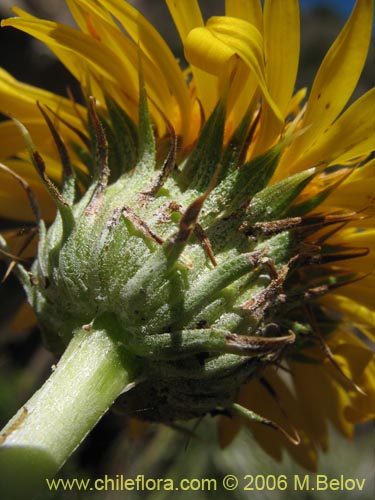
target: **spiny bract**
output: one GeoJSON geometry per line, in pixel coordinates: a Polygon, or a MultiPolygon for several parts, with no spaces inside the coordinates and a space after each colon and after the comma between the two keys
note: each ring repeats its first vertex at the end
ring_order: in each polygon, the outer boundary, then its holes
{"type": "MultiPolygon", "coordinates": [[[[315,470],[318,450],[327,448],[329,422],[350,438],[355,424],[374,417],[373,297],[374,279],[374,137],[373,116],[375,89],[371,89],[347,107],[365,63],[371,38],[374,0],[357,0],[349,18],[324,58],[310,89],[295,90],[300,48],[299,0],[225,0],[225,14],[204,20],[197,0],[165,0],[181,39],[188,67],[185,71],[153,25],[125,0],[66,0],[79,29],[40,19],[16,8],[16,16],[1,23],[22,30],[46,44],[79,82],[86,105],[19,82],[0,69],[0,98],[23,132],[22,139],[10,120],[0,123],[1,161],[0,215],[18,224],[33,223],[13,180],[20,182],[30,200],[38,227],[39,253],[29,275],[19,263],[36,230],[33,225],[18,249],[0,237],[0,252],[22,280],[52,350],[60,354],[73,339],[53,375],[59,376],[66,352],[83,338],[89,343],[100,330],[123,357],[120,373],[129,372],[129,384],[108,395],[106,410],[115,398],[124,412],[140,418],[167,422],[210,414],[225,415],[217,421],[222,446],[229,443],[243,423],[254,432],[254,438],[273,457],[281,460],[283,447],[303,466],[315,470]],[[290,433],[288,441],[264,426],[254,426],[254,420],[290,433]],[[25,140],[42,183],[35,179],[25,147],[25,140]]],[[[78,445],[73,439],[69,453],[78,445]]]]}
{"type": "Polygon", "coordinates": [[[305,341],[296,332],[309,332],[301,307],[311,299],[328,290],[327,283],[315,288],[298,282],[298,269],[312,261],[322,261],[321,249],[301,244],[307,234],[328,223],[325,219],[303,217],[303,207],[290,209],[294,201],[317,172],[314,168],[267,186],[288,138],[266,153],[247,163],[241,164],[244,151],[258,118],[247,114],[227,145],[223,147],[225,105],[220,101],[205,125],[191,155],[178,161],[178,139],[170,125],[170,137],[165,159],[158,161],[156,143],[148,111],[145,92],[142,87],[138,130],[121,108],[108,99],[106,113],[90,98],[88,125],[91,137],[90,154],[86,163],[94,178],[79,201],[75,202],[82,179],[75,178],[64,146],[45,110],[41,108],[59,148],[64,167],[65,179],[61,194],[46,176],[44,162],[25,133],[33,161],[60,210],[57,219],[44,236],[44,224],[39,220],[41,236],[38,257],[33,266],[28,294],[50,345],[57,351],[67,344],[75,330],[103,322],[119,334],[125,349],[134,384],[125,394],[126,411],[151,420],[168,421],[218,413],[230,413],[237,389],[270,363],[276,363],[286,348],[305,341]]]}

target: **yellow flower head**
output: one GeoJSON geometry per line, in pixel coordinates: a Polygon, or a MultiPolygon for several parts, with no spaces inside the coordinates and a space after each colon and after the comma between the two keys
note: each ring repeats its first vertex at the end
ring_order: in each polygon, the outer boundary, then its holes
{"type": "MultiPolygon", "coordinates": [[[[235,391],[232,386],[224,398],[235,392],[237,404],[210,407],[202,404],[202,413],[220,414],[219,426],[223,445],[229,443],[242,423],[250,427],[261,446],[278,460],[284,447],[303,466],[314,470],[319,449],[327,449],[327,423],[332,422],[346,437],[352,436],[354,424],[374,417],[374,359],[369,345],[373,340],[375,317],[373,310],[374,270],[374,198],[375,92],[373,88],[347,107],[366,60],[373,23],[373,0],[357,0],[349,19],[326,55],[309,91],[295,89],[299,58],[299,0],[225,0],[225,14],[204,21],[197,0],[165,0],[183,43],[188,68],[183,70],[158,32],[136,9],[123,0],[66,0],[79,29],[36,18],[17,8],[17,16],[1,23],[24,31],[46,44],[79,81],[86,105],[18,82],[4,70],[0,71],[0,111],[17,120],[0,122],[0,217],[29,222],[36,218],[14,181],[25,182],[38,201],[43,218],[51,224],[57,205],[63,224],[63,245],[85,215],[101,211],[102,196],[116,191],[116,202],[107,206],[107,230],[114,224],[121,193],[126,193],[121,210],[131,230],[126,261],[133,277],[138,277],[136,259],[135,233],[148,241],[138,256],[141,260],[161,247],[172,256],[181,242],[177,264],[196,277],[187,287],[175,275],[171,295],[150,309],[149,329],[165,343],[157,348],[161,359],[168,359],[172,348],[168,343],[175,327],[181,334],[183,347],[200,369],[213,367],[217,355],[257,359],[258,367],[250,373],[230,368],[239,381],[235,391]],[[184,307],[189,320],[176,319],[169,311],[169,330],[159,330],[164,303],[177,304],[176,297],[185,286],[188,294],[184,307]],[[236,281],[224,275],[225,264],[237,259],[236,281]],[[87,205],[85,211],[73,207],[77,190],[87,205]],[[257,419],[281,430],[279,434],[248,419],[261,414],[257,419]],[[239,259],[253,251],[250,270],[239,259]],[[70,169],[75,172],[76,187],[69,191],[70,169]],[[198,358],[193,346],[203,343],[205,347],[198,358]],[[222,330],[226,332],[225,348],[220,343],[222,330]],[[191,243],[192,254],[180,252],[191,243]],[[199,299],[191,298],[191,290],[200,292],[199,299]],[[95,161],[101,165],[101,173],[94,170],[95,161]],[[30,154],[40,176],[31,167],[30,154]],[[205,261],[201,272],[197,262],[205,261]]],[[[164,410],[170,416],[147,415],[154,420],[171,420],[181,415],[171,402],[164,410]]],[[[156,349],[150,343],[133,351],[140,357],[156,349]]],[[[122,299],[134,303],[128,284],[122,299]]],[[[151,294],[152,287],[143,275],[143,284],[151,294]]],[[[194,409],[183,416],[199,416],[194,409]]],[[[138,394],[129,402],[136,407],[138,394]]],[[[43,313],[34,305],[43,324],[43,313]]],[[[66,342],[63,326],[59,335],[66,342]]],[[[4,256],[10,252],[3,242],[4,256]]]]}

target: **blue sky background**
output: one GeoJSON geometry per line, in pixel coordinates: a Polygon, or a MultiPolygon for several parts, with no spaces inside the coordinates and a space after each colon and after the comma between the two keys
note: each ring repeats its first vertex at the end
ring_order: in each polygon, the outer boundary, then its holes
{"type": "Polygon", "coordinates": [[[353,0],[300,0],[301,7],[305,8],[318,7],[325,7],[330,8],[335,10],[345,17],[348,17],[354,5],[355,1],[353,0]]]}
{"type": "MultiPolygon", "coordinates": [[[[301,8],[307,10],[311,8],[324,7],[330,9],[334,11],[345,19],[348,18],[355,4],[355,0],[300,0],[300,4],[301,8]]],[[[374,17],[373,28],[373,37],[375,34],[375,19],[374,17]]]]}

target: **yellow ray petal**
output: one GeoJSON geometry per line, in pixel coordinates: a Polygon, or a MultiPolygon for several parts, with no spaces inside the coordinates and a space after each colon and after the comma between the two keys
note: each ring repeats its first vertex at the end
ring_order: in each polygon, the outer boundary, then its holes
{"type": "MultiPolygon", "coordinates": [[[[247,66],[241,62],[241,64],[236,60],[231,60],[234,71],[231,73],[223,74],[219,79],[219,85],[223,85],[223,90],[220,90],[220,95],[227,95],[226,103],[227,107],[226,133],[229,135],[236,129],[244,115],[252,107],[251,114],[255,109],[259,97],[258,92],[258,83],[247,66]],[[228,90],[228,80],[231,83],[228,90]]],[[[228,63],[228,70],[230,66],[228,63]]]]}
{"type": "Polygon", "coordinates": [[[304,119],[300,127],[308,128],[305,133],[295,141],[283,157],[281,167],[286,168],[292,165],[314,141],[335,119],[346,104],[356,86],[365,62],[372,32],[373,6],[374,0],[357,0],[356,4],[350,17],[343,29],[323,60],[312,87],[304,119]]]}
{"type": "Polygon", "coordinates": [[[375,275],[369,275],[363,279],[347,285],[340,288],[340,294],[351,299],[351,300],[355,301],[371,310],[375,309],[374,308],[374,301],[375,279],[375,275]]]}
{"type": "MultiPolygon", "coordinates": [[[[248,424],[254,433],[254,437],[265,450],[273,456],[276,452],[281,456],[280,450],[285,447],[296,461],[309,470],[316,470],[317,452],[315,443],[326,439],[324,426],[318,425],[315,427],[310,427],[306,425],[305,410],[301,401],[296,398],[288,384],[286,384],[274,369],[269,369],[264,372],[264,377],[275,392],[277,396],[277,401],[264,386],[257,382],[248,384],[256,393],[250,392],[248,397],[252,402],[250,407],[260,414],[276,422],[289,432],[293,429],[296,429],[301,439],[301,443],[297,446],[289,442],[280,433],[259,424],[248,424]],[[318,434],[312,434],[312,429],[316,430],[318,434]],[[281,409],[285,409],[285,414],[281,409]],[[255,395],[256,401],[253,400],[255,395]]],[[[320,414],[319,420],[323,419],[320,414]]]]}
{"type": "Polygon", "coordinates": [[[2,26],[11,26],[21,30],[33,36],[46,44],[78,79],[83,82],[86,80],[85,74],[87,65],[94,69],[94,73],[100,75],[109,82],[115,83],[114,75],[118,74],[118,65],[120,64],[115,54],[106,47],[103,47],[98,41],[83,33],[65,25],[50,21],[41,20],[18,8],[12,9],[20,17],[7,19],[2,21],[2,26]]]}
{"type": "Polygon", "coordinates": [[[361,378],[358,382],[365,394],[365,395],[358,393],[353,395],[350,405],[345,410],[345,417],[351,422],[356,423],[368,421],[375,417],[375,359],[370,362],[361,378]]]}
{"type": "Polygon", "coordinates": [[[375,205],[375,159],[368,162],[360,168],[356,168],[352,172],[340,186],[331,193],[321,206],[322,210],[327,210],[331,207],[338,207],[357,211],[367,209],[368,212],[374,211],[375,205]]]}
{"type": "Polygon", "coordinates": [[[299,89],[292,97],[289,103],[287,111],[287,115],[289,114],[293,114],[294,116],[298,115],[302,108],[302,104],[306,96],[307,90],[306,86],[303,88],[299,89]]]}
{"type": "Polygon", "coordinates": [[[253,25],[261,32],[263,31],[263,17],[262,8],[260,0],[254,0],[250,1],[246,0],[226,0],[225,5],[225,12],[226,16],[231,17],[236,17],[244,20],[248,22],[253,25]]]}
{"type": "Polygon", "coordinates": [[[370,253],[361,257],[340,261],[339,266],[352,271],[366,273],[375,271],[375,228],[364,228],[360,227],[341,231],[333,238],[329,240],[329,244],[341,244],[342,248],[348,247],[349,248],[356,248],[366,250],[370,253]]]}
{"type": "Polygon", "coordinates": [[[133,7],[126,2],[119,2],[116,0],[96,0],[117,18],[132,38],[155,64],[160,68],[161,72],[165,75],[165,79],[168,83],[171,93],[176,98],[181,114],[181,122],[185,128],[183,132],[184,138],[189,138],[190,118],[192,105],[187,86],[184,79],[183,74],[174,56],[166,43],[154,27],[133,7]]]}
{"type": "MultiPolygon", "coordinates": [[[[244,103],[248,103],[259,98],[256,94],[258,85],[250,70],[248,70],[249,74],[242,78],[243,82],[242,92],[233,85],[228,96],[228,109],[229,121],[232,121],[232,128],[235,129],[239,124],[246,110],[244,103]],[[230,104],[231,94],[235,101],[232,108],[230,104]]],[[[225,5],[225,14],[229,17],[234,17],[245,20],[257,28],[260,33],[263,33],[263,18],[262,5],[260,0],[253,0],[249,2],[248,0],[226,0],[225,5]]],[[[255,102],[249,106],[255,106],[255,102]]]]}
{"type": "Polygon", "coordinates": [[[375,249],[375,229],[373,226],[373,220],[368,221],[371,227],[367,227],[360,222],[356,222],[356,225],[347,229],[344,229],[335,234],[332,238],[329,239],[329,243],[333,242],[337,242],[344,241],[345,245],[362,246],[368,246],[375,249]]]}
{"type": "MultiPolygon", "coordinates": [[[[316,412],[316,406],[322,406],[322,401],[320,401],[322,394],[322,389],[316,382],[313,374],[313,370],[305,369],[307,367],[300,363],[291,362],[290,366],[293,372],[293,384],[297,395],[297,399],[301,402],[301,410],[304,416],[303,417],[315,441],[318,441],[323,449],[326,450],[328,445],[327,420],[328,420],[326,411],[316,412]]],[[[321,367],[314,365],[313,369],[321,370],[321,367]]]]}
{"type": "Polygon", "coordinates": [[[329,293],[321,301],[322,305],[333,311],[338,311],[344,316],[346,320],[359,327],[363,324],[375,333],[375,312],[372,310],[349,298],[336,293],[329,293]]]}
{"type": "Polygon", "coordinates": [[[266,78],[268,87],[272,96],[277,103],[282,113],[286,113],[290,101],[294,90],[298,67],[300,42],[299,0],[266,0],[264,8],[264,35],[266,66],[266,78]]]}
{"type": "MultiPolygon", "coordinates": [[[[180,36],[181,40],[184,46],[189,32],[195,28],[204,26],[204,21],[197,0],[165,0],[180,36]]],[[[219,97],[217,86],[217,79],[203,70],[191,64],[191,70],[193,77],[193,83],[196,87],[197,96],[205,113],[206,117],[210,115],[219,97]]]]}
{"type": "Polygon", "coordinates": [[[300,158],[293,166],[291,173],[297,172],[302,169],[306,169],[321,162],[329,164],[342,164],[349,160],[368,154],[375,149],[375,125],[374,121],[375,103],[375,89],[371,89],[352,104],[349,109],[342,114],[317,140],[300,158]]]}
{"type": "MultiPolygon", "coordinates": [[[[15,123],[11,121],[5,121],[0,123],[0,159],[3,161],[8,158],[13,157],[24,151],[26,149],[25,140],[15,123]]],[[[44,121],[40,120],[22,120],[23,125],[27,128],[38,151],[44,156],[45,152],[50,153],[55,153],[55,145],[52,137],[44,121]]]]}
{"type": "MultiPolygon", "coordinates": [[[[124,34],[116,25],[105,9],[92,2],[85,0],[70,0],[70,4],[79,20],[84,32],[95,38],[108,47],[116,47],[116,53],[121,60],[124,66],[124,77],[126,74],[126,92],[134,102],[138,102],[139,74],[139,47],[128,38],[124,36],[124,34]]],[[[149,57],[142,53],[142,70],[147,92],[151,99],[164,113],[170,122],[176,127],[176,118],[175,107],[172,103],[174,99],[169,90],[165,76],[149,57]]],[[[160,135],[164,135],[166,127],[163,119],[150,102],[151,112],[156,123],[160,135]]],[[[177,134],[182,131],[176,130],[177,134]]]]}
{"type": "Polygon", "coordinates": [[[2,22],[2,26],[12,26],[25,32],[44,42],[79,81],[84,83],[88,80],[90,73],[96,77],[91,82],[92,86],[96,82],[94,93],[101,100],[103,93],[101,88],[105,87],[109,93],[113,92],[116,98],[122,103],[126,102],[124,93],[121,89],[121,83],[124,77],[124,67],[117,55],[112,50],[91,37],[72,28],[49,21],[42,21],[25,13],[20,9],[13,9],[22,17],[8,19],[2,22]],[[102,84],[97,85],[98,81],[102,84]]]}
{"type": "MultiPolygon", "coordinates": [[[[82,32],[90,34],[94,38],[102,39],[102,35],[96,32],[96,27],[90,22],[90,18],[82,7],[82,3],[78,0],[66,0],[69,9],[74,19],[82,32]]],[[[110,15],[103,9],[101,9],[100,13],[103,19],[109,24],[115,27],[116,25],[110,15]]],[[[99,10],[99,6],[94,2],[90,2],[90,7],[94,10],[99,10]]]]}
{"type": "Polygon", "coordinates": [[[213,33],[206,28],[195,28],[188,35],[185,46],[185,54],[189,62],[191,62],[211,74],[218,75],[226,66],[230,60],[235,54],[232,48],[227,46],[226,44],[217,39],[213,33]]]}
{"type": "MultiPolygon", "coordinates": [[[[25,192],[20,186],[17,181],[4,171],[0,171],[0,183],[1,187],[0,194],[0,216],[12,220],[17,220],[29,222],[35,222],[35,218],[27,200],[25,192]]],[[[21,160],[8,160],[6,165],[23,178],[29,185],[36,196],[41,209],[42,215],[45,220],[49,221],[53,220],[56,211],[56,207],[46,188],[45,188],[30,162],[21,160]]],[[[51,158],[45,159],[47,168],[46,171],[48,176],[52,179],[57,180],[61,178],[61,165],[55,160],[51,158]]]]}
{"type": "MultiPolygon", "coordinates": [[[[54,142],[43,117],[37,106],[37,101],[48,106],[60,117],[76,128],[82,130],[83,126],[80,118],[77,114],[71,101],[47,91],[19,82],[8,74],[5,70],[0,69],[0,111],[9,114],[23,123],[28,129],[38,150],[42,153],[50,154],[52,150],[56,152],[54,142]]],[[[0,135],[1,139],[0,152],[0,158],[3,160],[8,157],[17,155],[17,153],[25,149],[24,139],[14,123],[10,121],[5,121],[0,124],[0,135]]],[[[78,137],[57,118],[53,118],[55,127],[67,140],[71,139],[79,142],[78,137]]],[[[81,116],[85,116],[85,109],[76,103],[76,110],[81,116]]]]}
{"type": "Polygon", "coordinates": [[[264,76],[263,51],[263,43],[262,36],[256,28],[247,22],[237,18],[213,17],[208,22],[206,28],[196,28],[190,32],[186,40],[185,49],[185,54],[189,62],[212,74],[219,75],[227,64],[231,58],[239,58],[250,68],[260,87],[264,97],[279,120],[283,121],[282,115],[276,104],[273,100],[268,91],[264,76]]]}
{"type": "Polygon", "coordinates": [[[371,348],[366,341],[358,337],[356,332],[342,321],[337,326],[334,332],[329,336],[328,343],[331,350],[334,356],[341,356],[345,362],[348,371],[350,369],[347,374],[348,378],[360,378],[374,355],[371,348]],[[353,352],[351,352],[350,346],[353,346],[353,352]]]}
{"type": "MultiPolygon", "coordinates": [[[[138,90],[138,69],[134,62],[129,59],[128,52],[137,52],[130,42],[119,29],[107,11],[94,2],[86,2],[83,0],[67,0],[68,5],[76,21],[82,32],[99,41],[110,48],[117,47],[116,55],[121,58],[127,70],[126,74],[127,78],[127,93],[132,96],[136,101],[138,90]],[[123,47],[124,43],[127,46],[123,47]]],[[[137,53],[134,58],[137,60],[137,53]]]]}
{"type": "Polygon", "coordinates": [[[346,391],[331,377],[326,368],[325,363],[319,366],[314,364],[302,363],[291,361],[289,363],[298,391],[298,399],[304,407],[304,401],[308,399],[314,408],[318,408],[324,419],[330,420],[343,435],[349,438],[353,435],[353,425],[347,421],[344,414],[344,408],[349,404],[350,400],[346,391]],[[300,380],[305,381],[305,384],[297,384],[300,380]]]}
{"type": "Polygon", "coordinates": [[[165,0],[165,1],[172,16],[177,29],[183,43],[191,30],[196,27],[203,26],[204,23],[200,8],[197,0],[165,0]]]}
{"type": "Polygon", "coordinates": [[[43,21],[26,13],[19,8],[13,10],[21,17],[7,19],[2,22],[2,26],[12,26],[33,36],[47,45],[66,66],[69,70],[79,81],[84,82],[87,78],[86,73],[88,67],[92,69],[94,74],[100,75],[106,83],[116,85],[120,75],[119,70],[122,65],[116,55],[109,49],[87,35],[67,26],[50,21],[43,21]]]}
{"type": "MultiPolygon", "coordinates": [[[[266,79],[268,90],[285,118],[293,93],[297,74],[299,58],[300,39],[299,0],[266,0],[264,7],[264,36],[266,67],[266,79]]],[[[283,123],[276,118],[268,102],[265,102],[262,109],[259,137],[253,155],[261,154],[276,141],[283,128],[283,123]]]]}
{"type": "Polygon", "coordinates": [[[348,242],[351,248],[358,248],[362,251],[368,251],[368,254],[361,257],[357,257],[352,259],[342,260],[339,266],[340,268],[365,275],[372,272],[372,275],[375,276],[375,251],[374,247],[375,237],[375,230],[373,231],[363,231],[363,233],[366,233],[366,237],[351,238],[348,242]],[[373,245],[371,249],[371,244],[373,245]]]}
{"type": "MultiPolygon", "coordinates": [[[[352,400],[356,398],[358,391],[354,388],[353,383],[362,389],[361,384],[366,377],[366,373],[370,364],[374,361],[374,354],[371,349],[351,334],[349,342],[342,340],[346,332],[339,329],[336,336],[339,336],[340,340],[336,345],[330,345],[335,361],[338,365],[339,369],[327,360],[325,363],[325,367],[332,381],[336,380],[338,384],[344,388],[349,396],[349,401],[343,407],[345,417],[345,408],[352,400]]],[[[365,399],[371,397],[371,394],[364,394],[365,399]]]]}
{"type": "Polygon", "coordinates": [[[242,426],[242,422],[240,418],[236,416],[230,418],[223,416],[225,417],[220,417],[217,426],[218,430],[219,442],[221,448],[225,448],[230,445],[237,435],[240,430],[242,426]]]}
{"type": "Polygon", "coordinates": [[[248,67],[254,75],[260,87],[266,101],[268,103],[274,114],[279,120],[283,120],[282,115],[277,105],[269,93],[264,76],[264,66],[263,39],[261,33],[252,25],[245,21],[236,18],[214,17],[208,21],[207,26],[208,30],[220,41],[224,43],[233,53],[237,57],[239,56],[248,67]]]}
{"type": "MultiPolygon", "coordinates": [[[[73,125],[79,127],[80,121],[75,112],[70,100],[47,91],[18,81],[9,74],[4,69],[0,68],[0,111],[20,119],[42,119],[40,112],[36,105],[37,101],[50,107],[73,125]]],[[[84,107],[77,105],[79,111],[84,115],[84,107]]]]}
{"type": "Polygon", "coordinates": [[[85,33],[90,34],[95,38],[93,31],[94,30],[90,30],[90,24],[82,9],[79,6],[78,2],[75,0],[66,0],[66,3],[71,13],[73,18],[81,31],[85,33]]]}
{"type": "Polygon", "coordinates": [[[20,307],[10,323],[9,327],[12,333],[16,335],[24,332],[32,328],[37,324],[37,320],[36,315],[29,303],[25,300],[20,307]]]}

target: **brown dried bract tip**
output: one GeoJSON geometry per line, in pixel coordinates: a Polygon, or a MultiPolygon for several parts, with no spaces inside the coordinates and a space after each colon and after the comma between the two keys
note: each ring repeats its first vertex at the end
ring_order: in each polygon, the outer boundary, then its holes
{"type": "Polygon", "coordinates": [[[196,223],[195,230],[194,228],[194,233],[197,238],[202,246],[207,256],[215,268],[217,266],[217,262],[213,252],[211,244],[209,239],[206,233],[200,224],[196,223]]]}
{"type": "Polygon", "coordinates": [[[52,121],[39,102],[37,100],[37,105],[45,120],[53,138],[56,145],[61,162],[63,169],[65,179],[66,178],[72,177],[74,174],[71,163],[68,151],[62,138],[52,121]]]}
{"type": "MultiPolygon", "coordinates": [[[[57,114],[54,110],[47,105],[45,105],[46,109],[51,113],[63,124],[77,136],[82,142],[86,147],[89,151],[91,144],[87,136],[79,128],[75,127],[61,116],[57,114]]],[[[86,129],[86,124],[79,112],[75,102],[71,96],[71,98],[74,108],[74,110],[77,116],[81,121],[83,125],[82,129],[86,129]]],[[[69,90],[68,88],[68,93],[70,98],[69,90]]]]}
{"type": "Polygon", "coordinates": [[[4,252],[4,250],[0,250],[1,253],[6,256],[11,258],[12,259],[2,279],[1,283],[4,283],[8,278],[20,260],[23,253],[28,247],[34,238],[36,233],[34,232],[30,232],[18,252],[18,256],[14,256],[7,252],[4,252]]]}
{"type": "MultiPolygon", "coordinates": [[[[194,229],[194,233],[197,238],[210,261],[214,267],[217,267],[217,262],[212,249],[211,243],[206,232],[201,225],[197,222],[194,229]]],[[[177,212],[183,215],[183,211],[181,205],[174,201],[171,201],[169,204],[168,209],[170,213],[177,212]]]]}
{"type": "Polygon", "coordinates": [[[129,206],[124,206],[121,212],[128,220],[132,222],[135,227],[147,237],[160,245],[164,244],[164,240],[153,232],[144,220],[139,217],[129,206]]]}
{"type": "Polygon", "coordinates": [[[28,198],[30,206],[36,221],[37,225],[41,222],[41,214],[38,202],[35,196],[28,183],[20,176],[12,170],[5,165],[0,162],[0,169],[4,171],[10,175],[20,184],[22,188],[25,192],[28,198]]]}
{"type": "Polygon", "coordinates": [[[16,419],[4,432],[0,434],[0,447],[12,433],[19,428],[26,418],[28,414],[28,409],[24,406],[23,406],[20,414],[16,419]]]}
{"type": "Polygon", "coordinates": [[[265,337],[247,336],[230,333],[226,335],[226,340],[229,346],[232,346],[238,349],[242,354],[270,354],[276,352],[278,352],[285,347],[294,343],[296,336],[293,331],[289,331],[289,334],[285,336],[275,337],[265,337]]]}
{"type": "Polygon", "coordinates": [[[279,274],[277,271],[271,260],[267,259],[263,264],[268,270],[271,278],[271,282],[266,288],[240,306],[242,309],[248,312],[256,319],[260,320],[263,316],[264,312],[267,308],[271,300],[277,297],[284,297],[283,292],[283,285],[289,270],[289,265],[284,265],[279,274]]]}
{"type": "Polygon", "coordinates": [[[243,228],[245,232],[260,234],[264,236],[272,236],[288,230],[311,233],[332,225],[341,224],[338,228],[334,228],[331,232],[326,233],[317,240],[322,243],[330,236],[349,222],[360,218],[356,212],[352,212],[347,214],[340,214],[322,215],[318,214],[301,217],[289,217],[279,220],[263,222],[258,222],[249,228],[245,227],[243,228]]]}
{"type": "Polygon", "coordinates": [[[252,123],[248,132],[239,157],[238,162],[239,165],[243,165],[245,162],[246,155],[250,145],[254,137],[255,132],[259,123],[261,114],[261,110],[259,109],[256,113],[256,115],[252,123]]]}
{"type": "Polygon", "coordinates": [[[95,150],[97,165],[97,181],[95,189],[89,202],[85,210],[85,214],[95,214],[100,208],[104,191],[107,186],[110,173],[108,162],[108,145],[105,133],[102,125],[96,111],[95,97],[90,96],[89,101],[89,114],[93,125],[96,143],[96,152],[95,150]]]}
{"type": "Polygon", "coordinates": [[[45,163],[38,151],[34,151],[32,155],[36,167],[42,179],[49,191],[56,203],[61,206],[69,206],[68,202],[67,202],[53,182],[49,179],[46,173],[46,168],[45,163]]]}
{"type": "Polygon", "coordinates": [[[139,194],[147,196],[156,196],[158,192],[165,183],[170,175],[173,171],[176,166],[176,160],[178,144],[178,138],[172,125],[163,113],[163,117],[167,125],[171,138],[171,144],[170,149],[166,158],[158,175],[154,181],[144,190],[139,194]]]}
{"type": "Polygon", "coordinates": [[[181,219],[179,225],[179,230],[174,236],[174,242],[187,242],[192,232],[196,226],[199,215],[205,201],[211,192],[214,188],[218,177],[219,169],[218,168],[212,178],[209,186],[206,191],[202,195],[192,202],[186,210],[181,219]]]}
{"type": "Polygon", "coordinates": [[[296,429],[292,426],[291,428],[293,435],[289,433],[278,424],[275,422],[267,418],[261,416],[252,411],[247,409],[236,403],[234,403],[229,409],[230,413],[246,418],[248,421],[262,424],[272,428],[282,433],[285,438],[290,442],[295,445],[299,445],[301,443],[301,439],[296,429]]]}
{"type": "Polygon", "coordinates": [[[339,373],[352,388],[363,396],[368,396],[359,385],[358,385],[344,373],[342,369],[336,360],[332,351],[328,345],[323,337],[322,333],[320,331],[311,309],[308,306],[306,309],[309,316],[310,321],[314,326],[314,331],[311,337],[317,341],[320,347],[325,355],[332,365],[339,373]]]}

